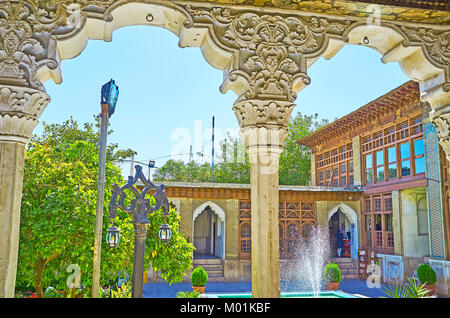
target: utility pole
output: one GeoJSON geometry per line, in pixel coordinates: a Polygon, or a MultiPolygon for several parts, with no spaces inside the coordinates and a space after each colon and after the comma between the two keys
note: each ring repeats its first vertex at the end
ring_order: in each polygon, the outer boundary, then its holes
{"type": "Polygon", "coordinates": [[[215,118],[213,115],[212,120],[212,158],[211,171],[211,175],[212,181],[214,184],[214,130],[215,122],[215,118]]]}
{"type": "Polygon", "coordinates": [[[134,172],[134,155],[131,156],[130,165],[130,172],[129,176],[133,176],[134,172]]]}
{"type": "Polygon", "coordinates": [[[105,173],[106,157],[107,137],[107,133],[109,117],[114,113],[118,95],[118,88],[115,84],[114,80],[111,81],[102,86],[101,97],[101,117],[101,123],[99,153],[98,181],[97,188],[96,216],[95,229],[94,249],[93,264],[93,272],[91,294],[92,298],[99,298],[100,280],[100,272],[101,250],[102,237],[103,215],[104,195],[105,173]]]}

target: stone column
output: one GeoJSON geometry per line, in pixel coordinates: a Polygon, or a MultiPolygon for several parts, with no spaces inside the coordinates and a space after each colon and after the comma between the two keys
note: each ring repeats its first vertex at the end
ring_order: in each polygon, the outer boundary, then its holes
{"type": "MultiPolygon", "coordinates": [[[[444,231],[445,227],[442,206],[449,203],[449,194],[442,193],[441,183],[438,181],[443,179],[439,164],[439,151],[437,143],[442,147],[446,154],[447,164],[450,165],[450,90],[444,76],[438,76],[429,80],[420,83],[421,101],[428,102],[431,109],[428,119],[424,120],[424,135],[426,152],[427,178],[429,178],[427,187],[428,195],[428,210],[430,233],[430,257],[444,259],[449,257],[448,252],[449,239],[445,237],[444,231]]],[[[450,173],[448,170],[447,182],[450,182],[450,173]]]]}
{"type": "Polygon", "coordinates": [[[317,185],[316,166],[316,158],[315,153],[311,153],[310,159],[311,163],[311,184],[312,186],[316,186],[317,185]]]}
{"type": "Polygon", "coordinates": [[[38,123],[37,119],[49,101],[49,97],[43,92],[33,88],[10,86],[0,86],[0,297],[14,297],[14,293],[17,265],[19,235],[20,215],[23,181],[25,147],[28,142],[33,130],[38,123]]]}
{"type": "Polygon", "coordinates": [[[402,230],[403,226],[402,221],[401,202],[400,193],[397,189],[392,192],[392,202],[393,224],[394,246],[394,255],[403,255],[403,244],[404,240],[402,230]]]}
{"type": "Polygon", "coordinates": [[[353,160],[353,167],[354,185],[357,186],[361,186],[362,184],[362,168],[361,163],[362,165],[361,150],[361,139],[359,135],[352,138],[353,160]]]}
{"type": "Polygon", "coordinates": [[[279,211],[279,192],[278,188],[279,180],[279,157],[283,149],[283,145],[287,132],[287,126],[294,103],[288,101],[260,100],[248,100],[235,103],[233,108],[241,126],[241,138],[245,143],[250,159],[251,206],[252,279],[252,297],[280,297],[279,231],[278,215],[279,211]]]}

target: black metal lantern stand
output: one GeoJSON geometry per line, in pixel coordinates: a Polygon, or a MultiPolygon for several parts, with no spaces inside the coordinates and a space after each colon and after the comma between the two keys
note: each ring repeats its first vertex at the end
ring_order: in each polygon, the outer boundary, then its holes
{"type": "MultiPolygon", "coordinates": [[[[145,241],[147,234],[147,227],[149,223],[148,216],[161,208],[163,209],[164,217],[166,217],[169,211],[169,203],[165,192],[164,185],[156,186],[151,181],[146,179],[142,171],[142,167],[138,165],[135,166],[136,172],[135,177],[130,176],[127,184],[119,188],[117,184],[113,184],[113,192],[109,207],[110,218],[115,219],[117,207],[133,216],[132,223],[134,227],[134,256],[132,280],[132,298],[142,298],[143,292],[143,277],[144,269],[145,241]],[[126,198],[125,190],[129,190],[134,196],[127,207],[124,202],[126,198]],[[150,205],[150,199],[145,198],[146,194],[151,192],[156,201],[154,205],[150,205]],[[140,192],[134,185],[140,179],[144,185],[144,189],[140,192]]],[[[108,231],[107,241],[110,246],[116,247],[120,239],[118,228],[113,225],[108,231]]],[[[164,223],[160,228],[158,235],[163,243],[170,241],[171,235],[170,225],[164,223]]]]}

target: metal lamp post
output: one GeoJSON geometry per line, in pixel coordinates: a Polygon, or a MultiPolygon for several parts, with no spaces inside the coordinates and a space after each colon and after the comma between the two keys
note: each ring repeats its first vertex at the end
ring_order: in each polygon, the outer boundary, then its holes
{"type": "MultiPolygon", "coordinates": [[[[132,280],[132,298],[142,298],[143,290],[144,257],[145,253],[145,241],[147,233],[147,227],[150,222],[147,217],[162,207],[165,218],[169,211],[169,202],[166,195],[164,185],[156,186],[149,180],[145,178],[140,165],[135,165],[136,173],[134,177],[130,176],[127,183],[121,187],[116,184],[113,185],[113,192],[109,206],[110,219],[115,219],[117,209],[127,212],[133,216],[132,224],[134,225],[134,256],[132,280]],[[130,201],[128,205],[124,202],[126,198],[125,190],[129,190],[134,196],[130,201]],[[134,185],[140,179],[144,185],[144,189],[140,192],[134,185]],[[155,205],[150,204],[150,199],[145,197],[148,192],[155,198],[155,205]]],[[[160,228],[158,235],[160,239],[163,243],[167,243],[171,237],[171,230],[169,224],[163,224],[160,228]]],[[[110,246],[117,246],[111,239],[117,240],[118,229],[113,225],[108,231],[110,235],[107,239],[110,246]]]]}
{"type": "Polygon", "coordinates": [[[117,102],[119,91],[118,87],[115,83],[115,81],[111,79],[110,81],[102,86],[101,93],[101,114],[99,115],[101,118],[101,129],[99,151],[99,160],[98,177],[97,192],[96,213],[95,234],[94,245],[93,268],[92,287],[91,294],[92,298],[99,298],[100,278],[101,244],[103,220],[104,191],[105,175],[106,156],[107,138],[107,131],[109,118],[114,113],[117,102]]]}
{"type": "Polygon", "coordinates": [[[155,166],[155,162],[154,160],[150,160],[148,164],[148,180],[151,180],[151,168],[154,168],[155,166]]]}

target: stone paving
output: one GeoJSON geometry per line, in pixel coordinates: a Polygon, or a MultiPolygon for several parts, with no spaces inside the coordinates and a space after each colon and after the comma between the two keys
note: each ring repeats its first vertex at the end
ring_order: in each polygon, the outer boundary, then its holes
{"type": "MultiPolygon", "coordinates": [[[[175,298],[178,291],[192,291],[191,283],[187,282],[175,283],[171,285],[163,282],[156,282],[152,283],[148,283],[144,285],[144,298],[175,298]]],[[[352,280],[344,280],[340,283],[340,287],[339,289],[345,292],[353,294],[358,294],[367,297],[372,297],[377,298],[384,295],[382,287],[387,285],[381,284],[380,288],[369,288],[366,283],[366,281],[360,280],[352,280]]],[[[238,282],[208,282],[206,286],[206,293],[232,293],[236,292],[247,293],[251,291],[251,281],[240,281],[238,282]]]]}

